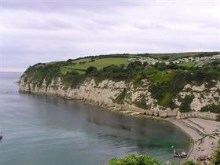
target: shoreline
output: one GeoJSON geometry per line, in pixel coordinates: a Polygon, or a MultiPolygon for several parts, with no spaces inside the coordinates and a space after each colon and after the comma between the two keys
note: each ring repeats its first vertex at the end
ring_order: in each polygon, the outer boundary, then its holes
{"type": "MultiPolygon", "coordinates": [[[[99,105],[93,102],[85,100],[68,99],[69,100],[73,100],[78,101],[82,103],[98,107],[108,111],[120,114],[137,118],[151,118],[159,120],[164,120],[169,122],[180,129],[191,139],[189,152],[187,156],[186,160],[190,160],[197,161],[197,158],[201,155],[206,155],[211,156],[216,148],[217,148],[218,143],[218,139],[220,139],[220,138],[216,138],[215,140],[211,140],[207,137],[202,144],[198,144],[197,140],[201,138],[203,133],[210,133],[216,129],[220,129],[220,122],[216,121],[199,118],[194,118],[178,119],[175,117],[171,117],[163,118],[155,116],[146,115],[143,111],[136,111],[120,109],[120,110],[116,109],[112,109],[109,107],[101,105],[99,105]],[[207,122],[210,123],[208,127],[205,126],[207,122]],[[198,149],[203,150],[202,152],[198,151],[198,149]],[[210,148],[211,145],[214,148],[210,148]]],[[[67,99],[68,98],[63,97],[63,99],[67,99]]]]}
{"type": "Polygon", "coordinates": [[[198,140],[204,136],[205,134],[212,133],[214,130],[219,129],[220,125],[220,122],[208,120],[197,118],[177,119],[172,118],[168,118],[167,121],[169,121],[176,126],[186,133],[191,138],[193,142],[188,155],[187,158],[189,160],[197,161],[199,157],[203,157],[203,156],[207,157],[211,157],[216,148],[217,148],[219,137],[212,139],[208,137],[205,138],[201,144],[198,140]]]}
{"type": "MultiPolygon", "coordinates": [[[[220,122],[198,118],[193,118],[177,119],[176,117],[172,117],[162,118],[162,117],[146,115],[145,111],[138,110],[126,110],[122,108],[121,109],[117,109],[113,107],[109,107],[102,104],[98,104],[84,99],[76,99],[68,98],[57,95],[50,94],[44,93],[31,93],[33,92],[27,94],[42,95],[57,97],[66,100],[78,101],[82,103],[94,106],[96,106],[105,110],[116,113],[137,118],[151,118],[160,120],[164,120],[169,122],[183,131],[192,141],[190,144],[190,149],[186,159],[189,160],[197,161],[197,158],[201,155],[207,155],[212,156],[213,152],[217,147],[219,137],[218,139],[211,139],[211,140],[207,137],[202,144],[199,144],[195,142],[202,137],[202,134],[206,133],[210,133],[216,129],[220,129],[220,122]],[[205,125],[208,123],[208,126],[205,125]],[[212,148],[209,147],[211,146],[212,148]]],[[[19,91],[19,93],[26,93],[28,92],[23,92],[19,91]]]]}
{"type": "MultiPolygon", "coordinates": [[[[178,120],[180,120],[182,119],[168,118],[166,120],[171,123],[179,129],[181,129],[190,139],[190,148],[187,154],[187,156],[186,160],[191,160],[190,157],[191,157],[193,151],[195,147],[195,141],[196,139],[191,135],[193,134],[191,134],[185,129],[183,128],[186,128],[182,125],[181,124],[178,120]]],[[[192,159],[193,161],[197,161],[194,159],[192,159]]]]}

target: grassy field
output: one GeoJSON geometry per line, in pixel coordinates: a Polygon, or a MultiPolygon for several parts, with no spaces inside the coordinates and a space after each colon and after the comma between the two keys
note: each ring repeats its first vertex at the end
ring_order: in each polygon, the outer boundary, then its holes
{"type": "Polygon", "coordinates": [[[86,58],[84,59],[76,60],[69,64],[65,66],[61,67],[61,72],[64,74],[73,70],[74,70],[80,73],[84,73],[87,68],[91,66],[93,66],[97,68],[99,70],[105,67],[109,66],[113,64],[115,65],[119,65],[124,64],[125,66],[129,64],[128,58],[104,58],[92,60],[91,58],[86,58]]]}
{"type": "Polygon", "coordinates": [[[177,65],[185,67],[189,68],[193,67],[199,63],[196,62],[184,62],[177,65]]]}

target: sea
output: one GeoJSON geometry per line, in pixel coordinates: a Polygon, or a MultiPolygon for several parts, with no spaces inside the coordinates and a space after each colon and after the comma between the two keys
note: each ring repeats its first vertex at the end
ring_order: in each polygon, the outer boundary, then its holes
{"type": "Polygon", "coordinates": [[[190,138],[178,128],[167,121],[152,119],[139,119],[108,111],[102,108],[82,103],[82,102],[71,100],[67,100],[53,96],[49,96],[18,93],[18,80],[22,73],[0,73],[0,135],[4,136],[0,143],[0,165],[104,165],[114,157],[120,158],[132,153],[152,155],[162,162],[171,161],[177,162],[181,160],[173,158],[173,147],[182,150],[188,151],[190,147],[190,138]]]}

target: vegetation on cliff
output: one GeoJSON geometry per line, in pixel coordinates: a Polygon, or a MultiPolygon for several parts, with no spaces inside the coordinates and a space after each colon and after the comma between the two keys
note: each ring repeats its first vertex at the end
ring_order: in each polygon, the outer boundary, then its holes
{"type": "MultiPolygon", "coordinates": [[[[53,79],[60,78],[64,84],[65,88],[75,88],[82,83],[85,79],[92,78],[99,82],[106,79],[110,79],[116,81],[121,81],[132,82],[135,88],[142,86],[143,84],[142,80],[147,79],[150,83],[148,89],[147,89],[160,106],[167,107],[173,109],[177,106],[174,101],[174,100],[187,84],[191,84],[198,85],[205,84],[207,88],[213,87],[220,78],[220,60],[212,60],[200,62],[185,62],[186,60],[180,64],[174,63],[173,59],[191,57],[197,58],[204,57],[209,57],[218,53],[216,52],[209,53],[194,53],[172,54],[157,54],[153,55],[151,54],[129,55],[127,54],[90,57],[76,59],[74,60],[70,59],[66,61],[49,63],[45,64],[39,63],[28,68],[23,75],[25,81],[35,84],[40,87],[44,83],[49,86],[53,79]],[[145,60],[133,60],[138,58],[146,57],[145,60]],[[155,60],[153,59],[158,59],[161,61],[155,60]]],[[[181,112],[186,112],[190,111],[190,104],[193,100],[193,96],[188,96],[183,99],[179,98],[181,104],[179,108],[181,112]]],[[[220,113],[219,105],[213,105],[202,108],[202,111],[209,111],[217,113],[220,113]]],[[[122,104],[127,93],[128,89],[125,89],[114,101],[120,104],[122,104]]],[[[148,105],[145,104],[145,100],[143,99],[135,104],[142,108],[148,109],[148,105]]]]}

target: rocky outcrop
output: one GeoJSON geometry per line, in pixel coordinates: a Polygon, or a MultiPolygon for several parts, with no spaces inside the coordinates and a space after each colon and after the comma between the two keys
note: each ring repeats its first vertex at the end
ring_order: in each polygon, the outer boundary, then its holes
{"type": "Polygon", "coordinates": [[[66,88],[62,81],[59,77],[52,80],[50,84],[47,84],[45,80],[43,82],[40,87],[36,83],[30,80],[24,74],[20,80],[19,91],[24,92],[41,94],[54,95],[69,99],[82,100],[85,102],[93,104],[107,108],[114,111],[118,111],[126,114],[135,115],[145,115],[164,118],[167,117],[176,117],[180,118],[193,117],[198,117],[210,119],[216,119],[216,114],[210,113],[203,113],[199,112],[202,107],[213,104],[219,104],[220,100],[220,82],[217,82],[215,86],[211,88],[207,88],[205,84],[198,86],[187,84],[184,88],[174,100],[176,107],[175,109],[172,109],[160,106],[148,90],[149,84],[148,80],[142,80],[142,85],[138,87],[134,87],[133,83],[131,82],[120,81],[116,82],[111,80],[104,80],[98,83],[93,79],[87,79],[82,83],[78,86],[74,88],[66,88]],[[184,99],[188,95],[193,96],[193,100],[190,106],[193,112],[187,113],[179,113],[179,107],[181,104],[181,99],[184,99]]]}
{"type": "Polygon", "coordinates": [[[185,98],[187,96],[192,96],[193,98],[193,99],[190,105],[192,111],[194,111],[199,112],[202,108],[207,106],[210,105],[218,105],[220,102],[220,83],[219,81],[214,83],[216,83],[216,85],[215,86],[210,88],[208,87],[204,84],[198,86],[189,84],[186,85],[183,90],[179,94],[179,100],[178,99],[175,100],[177,105],[181,105],[181,101],[178,101],[185,98]]]}

